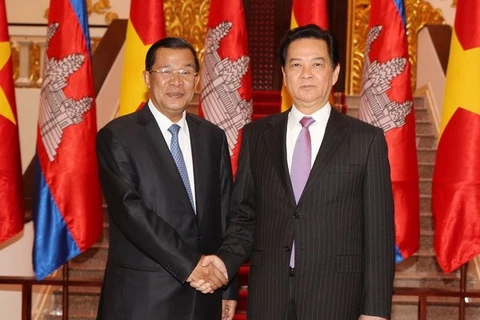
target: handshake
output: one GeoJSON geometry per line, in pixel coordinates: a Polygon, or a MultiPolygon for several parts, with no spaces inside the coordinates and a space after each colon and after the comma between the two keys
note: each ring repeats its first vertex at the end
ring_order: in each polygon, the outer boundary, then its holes
{"type": "Polygon", "coordinates": [[[190,286],[203,293],[212,293],[219,288],[220,288],[228,283],[228,274],[225,265],[222,260],[218,257],[214,255],[210,255],[206,256],[202,256],[200,260],[195,268],[190,275],[187,280],[190,284],[190,286]]]}

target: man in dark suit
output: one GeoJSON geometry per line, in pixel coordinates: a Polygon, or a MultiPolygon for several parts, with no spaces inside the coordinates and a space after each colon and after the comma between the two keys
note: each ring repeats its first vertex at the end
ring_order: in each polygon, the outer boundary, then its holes
{"type": "Polygon", "coordinates": [[[337,112],[329,103],[329,96],[339,74],[339,52],[332,35],[314,24],[290,30],[281,42],[280,52],[284,82],[293,100],[291,109],[283,113],[267,117],[244,127],[239,164],[232,200],[231,217],[223,243],[218,255],[222,261],[209,256],[204,263],[225,264],[229,274],[234,274],[246,258],[250,257],[247,314],[249,320],[336,320],[385,319],[390,316],[394,271],[394,235],[393,202],[386,142],[382,130],[337,112]]]}
{"type": "Polygon", "coordinates": [[[226,138],[222,130],[209,122],[185,111],[193,96],[198,79],[199,62],[192,46],[183,39],[175,38],[165,38],[152,45],[147,53],[143,76],[150,95],[148,103],[138,111],[110,122],[97,135],[97,151],[102,189],[107,203],[110,220],[110,237],[108,258],[99,307],[98,319],[127,320],[198,320],[233,319],[238,287],[232,284],[229,288],[206,295],[196,291],[185,282],[206,279],[215,290],[226,283],[225,270],[218,270],[212,265],[202,266],[203,255],[215,253],[220,247],[222,235],[225,230],[232,186],[230,159],[226,138]],[[230,313],[222,316],[222,299],[230,313]]]}

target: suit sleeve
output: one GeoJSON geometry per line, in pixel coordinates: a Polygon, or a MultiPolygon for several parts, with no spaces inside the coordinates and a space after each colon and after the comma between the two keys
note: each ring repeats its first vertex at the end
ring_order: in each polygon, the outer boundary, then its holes
{"type": "Polygon", "coordinates": [[[364,302],[362,314],[388,318],[390,317],[391,304],[395,266],[395,248],[394,209],[387,146],[382,130],[377,130],[371,143],[366,165],[366,173],[364,179],[364,252],[365,259],[364,302]]]}
{"type": "Polygon", "coordinates": [[[217,254],[224,262],[227,268],[228,274],[235,274],[243,263],[249,256],[252,250],[255,221],[255,189],[253,177],[251,171],[250,155],[251,149],[251,137],[249,133],[249,126],[247,125],[243,130],[242,146],[240,151],[237,171],[230,212],[227,230],[220,249],[217,254]]]}
{"type": "MultiPolygon", "coordinates": [[[[221,159],[222,157],[220,172],[221,202],[222,232],[225,234],[228,222],[230,206],[231,196],[232,191],[233,187],[232,175],[231,160],[229,152],[228,145],[225,134],[223,134],[223,140],[221,154],[221,159]]],[[[230,283],[224,290],[221,297],[225,300],[237,300],[238,298],[239,283],[235,273],[229,273],[230,283]]]]}
{"type": "Polygon", "coordinates": [[[167,271],[181,283],[184,283],[202,256],[193,248],[183,241],[179,234],[170,225],[144,204],[143,200],[137,192],[138,178],[133,168],[127,151],[113,131],[108,128],[104,128],[97,134],[97,153],[100,179],[103,193],[108,205],[111,220],[129,241],[147,256],[164,267],[167,271]]]}

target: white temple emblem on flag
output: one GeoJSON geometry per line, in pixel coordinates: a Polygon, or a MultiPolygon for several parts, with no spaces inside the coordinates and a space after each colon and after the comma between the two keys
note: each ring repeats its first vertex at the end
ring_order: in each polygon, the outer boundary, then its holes
{"type": "Polygon", "coordinates": [[[83,121],[83,115],[91,108],[93,99],[92,97],[85,96],[78,100],[66,97],[63,89],[68,85],[67,79],[80,68],[85,60],[85,56],[81,54],[73,53],[59,60],[48,57],[48,47],[50,41],[59,27],[59,23],[54,23],[48,26],[45,61],[45,68],[40,97],[39,126],[43,144],[50,161],[54,160],[63,135],[63,130],[67,127],[73,124],[77,124],[83,121]]]}
{"type": "Polygon", "coordinates": [[[385,133],[389,130],[403,126],[406,122],[407,115],[411,112],[412,104],[411,100],[401,102],[391,101],[387,94],[391,87],[392,80],[398,76],[404,71],[407,61],[406,57],[396,57],[391,59],[384,63],[380,63],[377,61],[370,62],[369,54],[371,45],[378,37],[382,30],[382,26],[377,25],[371,28],[367,37],[367,49],[365,55],[365,65],[363,71],[363,86],[360,104],[361,104],[359,118],[366,122],[383,129],[385,133]]]}
{"type": "Polygon", "coordinates": [[[203,67],[201,81],[201,97],[202,105],[209,105],[209,108],[204,108],[205,118],[214,123],[224,130],[227,137],[230,153],[232,155],[238,136],[238,131],[246,124],[250,121],[252,110],[252,101],[243,100],[237,91],[241,86],[241,80],[248,70],[249,56],[243,56],[234,61],[230,60],[226,58],[222,60],[217,50],[219,49],[221,40],[229,33],[232,27],[232,22],[223,22],[215,27],[208,30],[206,41],[203,67]]]}

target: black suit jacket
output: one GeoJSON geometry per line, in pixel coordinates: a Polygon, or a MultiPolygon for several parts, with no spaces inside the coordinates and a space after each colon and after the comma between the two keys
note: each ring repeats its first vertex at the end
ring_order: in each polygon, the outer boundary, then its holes
{"type": "MultiPolygon", "coordinates": [[[[186,118],[189,128],[194,166],[197,215],[193,211],[186,191],[169,149],[149,108],[146,106],[139,111],[112,121],[97,134],[97,148],[101,185],[108,207],[110,222],[110,237],[108,258],[99,308],[99,319],[163,320],[220,319],[222,290],[206,295],[192,289],[186,280],[198,262],[202,254],[212,254],[218,250],[225,229],[232,185],[231,164],[225,135],[223,131],[209,122],[196,116],[187,114],[186,118]]],[[[225,298],[236,298],[237,287],[233,286],[223,293],[225,298]]]]}
{"type": "Polygon", "coordinates": [[[249,290],[247,310],[248,320],[282,320],[288,301],[290,247],[294,238],[296,247],[295,274],[295,298],[298,320],[357,320],[360,314],[389,317],[390,313],[394,270],[394,235],[393,202],[386,142],[382,130],[340,113],[333,109],[327,124],[324,138],[300,200],[296,205],[290,179],[286,157],[286,133],[288,112],[271,116],[245,126],[237,176],[232,201],[231,220],[219,255],[226,263],[229,273],[234,272],[246,258],[250,256],[249,290]]]}

